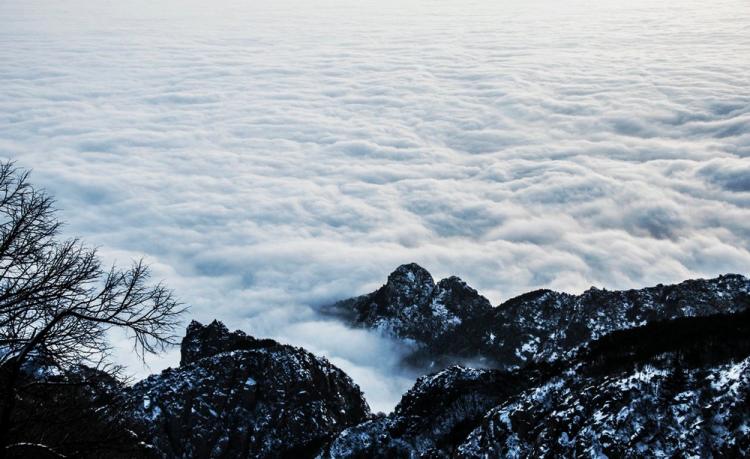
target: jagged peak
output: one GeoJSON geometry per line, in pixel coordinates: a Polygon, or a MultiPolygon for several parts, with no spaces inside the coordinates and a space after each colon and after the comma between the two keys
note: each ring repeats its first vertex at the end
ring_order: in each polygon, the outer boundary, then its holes
{"type": "Polygon", "coordinates": [[[446,386],[454,380],[459,379],[476,379],[483,373],[490,370],[469,367],[460,364],[456,364],[445,368],[437,372],[421,376],[417,380],[413,388],[419,390],[425,387],[438,385],[441,386],[446,386]]]}
{"type": "Polygon", "coordinates": [[[536,289],[513,297],[506,300],[498,306],[499,310],[505,309],[529,302],[542,300],[549,295],[568,295],[570,294],[563,293],[548,289],[536,289]]]}
{"type": "Polygon", "coordinates": [[[214,330],[229,333],[228,328],[221,322],[215,319],[207,325],[205,325],[196,320],[192,320],[189,324],[186,329],[186,334],[196,333],[202,330],[214,330]]]}
{"type": "Polygon", "coordinates": [[[525,301],[529,301],[549,295],[555,295],[573,297],[577,296],[582,297],[589,296],[598,293],[608,293],[614,295],[630,292],[643,292],[654,289],[669,288],[676,289],[683,288],[687,288],[693,285],[721,285],[724,283],[747,283],[750,290],[750,279],[740,274],[728,273],[711,278],[697,278],[684,280],[678,283],[670,284],[664,284],[660,283],[651,287],[647,287],[618,290],[610,290],[603,287],[591,286],[579,295],[547,289],[539,289],[524,293],[508,299],[499,305],[500,308],[525,301]]]}
{"type": "Polygon", "coordinates": [[[202,358],[211,356],[226,351],[264,347],[277,344],[274,340],[259,340],[239,330],[232,332],[220,321],[214,320],[206,326],[194,320],[187,327],[186,334],[181,343],[181,360],[180,365],[186,365],[202,358]]]}
{"type": "Polygon", "coordinates": [[[460,277],[456,276],[449,276],[449,277],[441,279],[438,283],[439,284],[454,285],[467,285],[465,281],[463,281],[460,277]]]}
{"type": "Polygon", "coordinates": [[[179,368],[171,368],[137,383],[126,393],[126,405],[132,420],[132,429],[155,451],[147,457],[297,457],[314,451],[341,429],[368,420],[370,409],[359,387],[341,370],[325,359],[316,356],[303,349],[249,336],[240,331],[231,332],[218,320],[205,325],[192,321],[188,328],[193,332],[183,339],[183,361],[179,368]]]}
{"type": "Polygon", "coordinates": [[[398,266],[388,277],[387,285],[394,286],[419,286],[428,285],[432,287],[434,286],[434,279],[426,269],[415,263],[409,263],[398,266]]]}
{"type": "Polygon", "coordinates": [[[449,290],[459,289],[464,290],[468,290],[478,294],[477,290],[470,286],[463,280],[459,277],[455,276],[451,276],[446,278],[442,279],[437,283],[437,287],[442,289],[449,290]]]}

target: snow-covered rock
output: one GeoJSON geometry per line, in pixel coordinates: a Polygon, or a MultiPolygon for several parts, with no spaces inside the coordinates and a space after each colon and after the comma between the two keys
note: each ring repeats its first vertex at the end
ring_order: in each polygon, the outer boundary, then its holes
{"type": "Polygon", "coordinates": [[[468,363],[507,369],[519,368],[533,361],[552,361],[569,357],[578,347],[613,331],[637,327],[656,320],[736,312],[746,308],[750,300],[750,280],[740,275],[726,275],[711,279],[688,280],[679,284],[624,291],[610,291],[592,288],[579,296],[547,290],[534,291],[509,300],[496,307],[457,277],[450,277],[435,284],[427,271],[414,263],[398,267],[388,278],[387,283],[375,292],[340,302],[330,307],[329,311],[342,316],[357,326],[381,329],[396,337],[417,344],[410,362],[438,368],[468,363]]]}
{"type": "Polygon", "coordinates": [[[567,361],[533,363],[521,370],[473,369],[453,367],[419,379],[391,415],[346,429],[333,440],[322,456],[331,458],[388,457],[418,458],[575,457],[747,457],[750,452],[750,312],[672,319],[612,333],[581,348],[567,361]]]}
{"type": "Polygon", "coordinates": [[[217,458],[222,457],[305,457],[314,455],[335,433],[369,418],[370,412],[360,390],[347,375],[324,359],[316,357],[302,349],[280,344],[271,340],[257,340],[240,332],[228,332],[221,322],[214,322],[206,326],[193,321],[183,342],[181,366],[149,377],[131,388],[128,395],[134,428],[163,457],[217,458]]]}
{"type": "Polygon", "coordinates": [[[468,335],[480,325],[475,322],[480,318],[486,317],[493,311],[490,302],[458,277],[450,277],[435,284],[432,277],[423,267],[413,263],[400,266],[388,276],[387,283],[373,293],[336,303],[327,309],[330,313],[342,316],[355,325],[382,330],[387,334],[417,344],[416,360],[446,359],[447,365],[463,361],[467,357],[476,357],[481,349],[476,347],[475,338],[468,335]]]}
{"type": "Polygon", "coordinates": [[[455,451],[455,456],[468,458],[507,457],[749,457],[750,447],[750,312],[698,318],[676,319],[610,335],[596,342],[545,380],[511,397],[491,410],[455,451]]]}
{"type": "Polygon", "coordinates": [[[629,457],[748,457],[750,446],[750,281],[736,274],[636,290],[612,292],[593,288],[578,296],[544,290],[527,293],[495,307],[456,276],[435,282],[427,271],[413,264],[399,267],[375,293],[337,303],[332,309],[360,326],[379,328],[396,337],[416,343],[411,363],[434,363],[439,371],[419,378],[391,414],[372,416],[361,392],[348,376],[325,360],[298,348],[228,330],[222,323],[190,323],[181,346],[181,365],[128,387],[103,373],[83,367],[60,371],[39,358],[22,370],[29,384],[46,378],[61,384],[34,389],[19,400],[18,439],[28,442],[43,438],[54,441],[104,438],[101,454],[107,457],[215,458],[280,457],[360,458],[629,457]],[[45,426],[20,423],[41,408],[67,423],[51,436],[45,426]]]}
{"type": "Polygon", "coordinates": [[[489,410],[530,384],[533,378],[494,370],[476,369],[454,366],[436,373],[419,378],[414,387],[405,394],[392,414],[346,429],[329,446],[323,456],[329,458],[351,458],[356,457],[387,458],[431,456],[446,456],[454,445],[467,436],[471,427],[475,427],[489,410]]]}

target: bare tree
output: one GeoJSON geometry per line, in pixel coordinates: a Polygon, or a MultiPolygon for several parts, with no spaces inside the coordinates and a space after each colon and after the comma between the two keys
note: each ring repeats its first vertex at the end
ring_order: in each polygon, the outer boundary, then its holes
{"type": "MultiPolygon", "coordinates": [[[[0,458],[19,445],[8,444],[14,406],[21,395],[20,380],[25,370],[36,362],[44,362],[45,367],[63,371],[79,365],[98,367],[114,375],[117,367],[108,364],[109,346],[107,340],[108,331],[114,328],[125,329],[132,338],[135,352],[143,358],[145,354],[159,352],[175,340],[173,332],[183,308],[173,297],[172,292],[162,285],[149,283],[149,270],[141,260],[126,269],[103,268],[95,250],[87,248],[78,239],[64,240],[59,239],[60,221],[56,218],[53,198],[29,184],[27,173],[8,162],[0,164],[0,458]]],[[[46,445],[34,445],[40,449],[46,445]]]]}

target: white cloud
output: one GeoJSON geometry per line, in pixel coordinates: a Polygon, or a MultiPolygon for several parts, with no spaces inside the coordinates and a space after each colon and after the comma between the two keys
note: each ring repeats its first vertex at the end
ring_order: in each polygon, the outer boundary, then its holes
{"type": "MultiPolygon", "coordinates": [[[[392,406],[413,375],[397,370],[398,348],[371,333],[351,330],[316,314],[318,305],[375,289],[396,265],[416,260],[439,276],[458,274],[496,302],[533,288],[550,287],[574,292],[595,285],[611,288],[634,287],[732,271],[746,273],[750,262],[750,48],[742,1],[706,2],[560,2],[366,1],[288,2],[203,1],[118,2],[26,0],[0,3],[0,154],[35,170],[34,180],[56,194],[70,233],[82,236],[112,261],[145,255],[201,321],[219,318],[232,327],[290,342],[324,354],[352,374],[378,410],[392,406]]],[[[152,367],[176,363],[174,352],[152,367]]]]}

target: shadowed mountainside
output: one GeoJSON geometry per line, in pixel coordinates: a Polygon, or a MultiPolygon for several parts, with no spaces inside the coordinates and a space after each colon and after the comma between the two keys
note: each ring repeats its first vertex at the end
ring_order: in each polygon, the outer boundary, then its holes
{"type": "Polygon", "coordinates": [[[342,317],[355,326],[377,329],[413,345],[414,350],[409,360],[412,364],[440,368],[469,361],[492,367],[507,369],[519,368],[533,361],[553,361],[570,357],[576,348],[614,331],[637,327],[653,321],[742,311],[750,302],[750,280],[740,275],[730,274],[711,279],[688,280],[674,285],[663,285],[635,290],[614,291],[592,288],[578,296],[547,290],[538,290],[515,297],[495,307],[475,290],[455,276],[435,282],[424,268],[412,263],[400,266],[388,276],[387,283],[374,292],[339,302],[327,308],[327,312],[342,317]]]}
{"type": "MultiPolygon", "coordinates": [[[[453,366],[419,378],[391,414],[373,416],[358,386],[340,369],[300,348],[230,330],[216,320],[207,325],[191,322],[181,343],[181,364],[127,388],[85,369],[56,376],[64,385],[21,401],[24,416],[42,407],[79,418],[66,435],[108,435],[120,442],[101,447],[102,455],[151,457],[270,458],[285,457],[360,458],[609,457],[678,456],[683,455],[741,457],[750,454],[750,306],[747,279],[736,275],[621,292],[592,289],[579,296],[540,290],[512,299],[495,308],[457,277],[434,283],[429,273],[414,265],[403,265],[391,275],[386,285],[372,294],[335,305],[358,324],[379,327],[400,338],[413,340],[418,353],[433,353],[452,358],[464,349],[476,357],[487,351],[499,368],[453,366]],[[457,337],[466,326],[494,337],[471,349],[472,337],[457,337]],[[511,352],[517,342],[529,343],[528,336],[545,337],[528,353],[511,352]],[[100,398],[118,400],[116,413],[98,410],[100,398]],[[66,386],[86,375],[86,384],[70,391],[66,386]],[[455,347],[437,347],[450,336],[457,336],[455,347]],[[90,430],[80,429],[80,420],[93,419],[90,430]]],[[[46,371],[42,361],[26,373],[31,381],[46,371]]]]}

